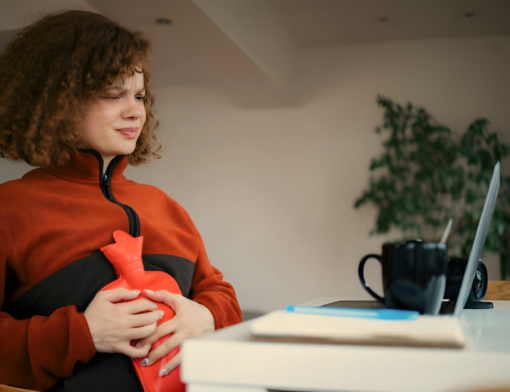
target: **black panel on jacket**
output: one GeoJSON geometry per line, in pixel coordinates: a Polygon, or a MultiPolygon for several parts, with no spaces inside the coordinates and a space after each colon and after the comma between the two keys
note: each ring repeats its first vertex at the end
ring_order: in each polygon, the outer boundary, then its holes
{"type": "MultiPolygon", "coordinates": [[[[65,306],[74,305],[78,311],[83,312],[94,297],[103,287],[117,279],[113,267],[101,251],[96,251],[90,255],[74,261],[47,277],[31,288],[11,304],[5,301],[3,310],[18,319],[26,319],[36,315],[48,316],[56,310],[65,306]]],[[[122,354],[116,354],[96,353],[87,364],[77,363],[72,376],[60,382],[49,391],[56,392],[144,392],[136,375],[130,358],[122,354]]],[[[195,264],[189,260],[176,256],[156,254],[158,255],[142,255],[145,271],[161,271],[169,274],[174,278],[185,296],[189,293],[195,264]]]]}
{"type": "Polygon", "coordinates": [[[177,282],[183,296],[189,297],[189,295],[195,264],[187,259],[175,256],[156,254],[142,255],[145,271],[162,271],[171,275],[177,282]]]}
{"type": "MultiPolygon", "coordinates": [[[[113,267],[101,251],[96,251],[90,255],[72,262],[47,277],[24,293],[12,304],[5,303],[5,311],[17,319],[26,319],[35,315],[48,316],[57,309],[74,304],[79,312],[83,312],[94,297],[103,287],[117,279],[113,267]]],[[[168,255],[142,255],[145,271],[161,271],[169,274],[176,280],[184,297],[189,293],[195,263],[180,257],[168,255]]]]}
{"type": "Polygon", "coordinates": [[[48,392],[144,392],[143,388],[133,368],[132,362],[130,358],[122,354],[115,353],[111,354],[105,353],[96,353],[92,359],[85,365],[79,363],[76,365],[72,376],[63,380],[48,390],[48,392]]]}
{"type": "Polygon", "coordinates": [[[117,279],[114,269],[102,252],[99,250],[83,258],[73,261],[44,279],[31,288],[10,305],[6,311],[12,316],[18,319],[26,319],[35,315],[48,316],[56,310],[65,306],[74,305],[79,312],[83,312],[94,297],[104,286],[117,279]]]}

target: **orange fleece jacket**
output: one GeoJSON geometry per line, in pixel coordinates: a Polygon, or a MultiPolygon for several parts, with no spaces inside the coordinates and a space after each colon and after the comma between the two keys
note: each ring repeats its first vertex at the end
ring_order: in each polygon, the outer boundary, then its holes
{"type": "MultiPolygon", "coordinates": [[[[213,314],[216,329],[241,322],[241,312],[232,286],[223,280],[223,275],[210,264],[200,235],[185,210],[160,190],[151,186],[138,184],[125,178],[123,172],[127,164],[127,157],[119,157],[108,167],[110,176],[102,187],[101,160],[97,153],[87,150],[74,156],[69,163],[46,169],[34,169],[20,179],[0,184],[0,304],[14,304],[20,296],[63,267],[94,252],[112,242],[112,233],[116,230],[133,231],[134,219],[128,220],[125,206],[132,207],[139,219],[138,233],[144,237],[143,255],[157,254],[172,255],[191,261],[194,265],[189,297],[207,307],[213,314]],[[105,196],[109,191],[117,203],[123,203],[124,207],[111,201],[105,196]]],[[[89,361],[96,351],[83,313],[78,312],[75,306],[65,306],[54,311],[49,317],[39,316],[18,320],[6,312],[0,312],[0,383],[40,390],[48,389],[60,379],[70,376],[76,363],[89,361]]]]}

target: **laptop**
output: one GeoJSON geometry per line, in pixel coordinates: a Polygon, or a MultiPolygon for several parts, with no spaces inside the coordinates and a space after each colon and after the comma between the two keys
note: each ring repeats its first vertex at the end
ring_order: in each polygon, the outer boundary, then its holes
{"type": "Polygon", "coordinates": [[[459,293],[453,314],[457,318],[461,313],[468,299],[472,284],[478,265],[478,261],[480,258],[489,229],[492,216],[495,206],[500,186],[500,164],[498,161],[495,166],[482,213],[478,226],[473,245],[471,250],[459,293]]]}

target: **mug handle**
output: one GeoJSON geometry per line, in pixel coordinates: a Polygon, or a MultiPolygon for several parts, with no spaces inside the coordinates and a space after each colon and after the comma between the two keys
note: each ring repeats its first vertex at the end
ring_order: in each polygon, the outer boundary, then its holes
{"type": "Polygon", "coordinates": [[[371,289],[366,282],[364,275],[364,267],[367,260],[371,258],[375,258],[376,259],[381,263],[381,256],[373,254],[369,254],[362,258],[359,265],[358,270],[359,279],[360,279],[362,285],[369,294],[376,299],[381,302],[384,303],[384,298],[380,296],[371,289]]]}

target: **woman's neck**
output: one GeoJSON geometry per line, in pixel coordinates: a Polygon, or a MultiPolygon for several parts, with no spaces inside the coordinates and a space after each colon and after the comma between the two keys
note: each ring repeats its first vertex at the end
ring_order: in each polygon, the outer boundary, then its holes
{"type": "Polygon", "coordinates": [[[109,164],[112,160],[115,157],[106,157],[102,156],[103,160],[103,174],[105,174],[109,164]]]}

